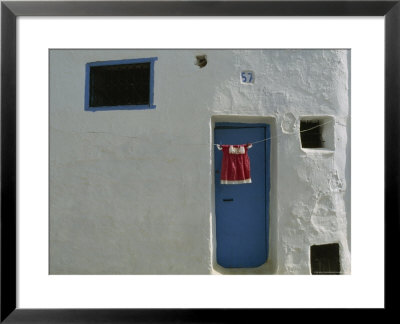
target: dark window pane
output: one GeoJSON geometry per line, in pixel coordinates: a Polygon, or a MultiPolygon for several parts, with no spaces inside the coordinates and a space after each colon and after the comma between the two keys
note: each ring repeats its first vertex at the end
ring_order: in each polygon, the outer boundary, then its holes
{"type": "Polygon", "coordinates": [[[339,244],[335,243],[333,244],[319,245],[315,245],[311,246],[311,273],[316,275],[321,274],[340,274],[339,246],[339,244]]]}
{"type": "Polygon", "coordinates": [[[123,64],[117,65],[95,66],[90,67],[90,96],[89,107],[111,106],[130,105],[149,105],[150,89],[150,63],[138,63],[136,64],[123,64]]]}
{"type": "Polygon", "coordinates": [[[305,148],[322,148],[323,146],[322,138],[321,133],[322,135],[322,129],[320,121],[316,120],[302,120],[304,121],[300,121],[301,141],[302,147],[305,148]]]}

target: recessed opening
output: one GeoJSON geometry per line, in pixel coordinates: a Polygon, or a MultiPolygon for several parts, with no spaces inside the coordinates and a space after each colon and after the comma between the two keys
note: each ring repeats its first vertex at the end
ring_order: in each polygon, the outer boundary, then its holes
{"type": "Polygon", "coordinates": [[[300,127],[301,143],[303,148],[323,148],[324,146],[324,142],[322,138],[322,127],[324,127],[320,125],[323,123],[319,120],[301,120],[300,123],[300,127]]]}
{"type": "MultiPolygon", "coordinates": [[[[215,200],[215,179],[216,175],[210,172],[212,187],[211,191],[212,207],[212,229],[210,235],[210,239],[212,243],[212,274],[225,274],[229,275],[236,274],[277,274],[277,255],[278,251],[277,236],[277,199],[276,191],[277,175],[276,169],[277,165],[276,142],[276,126],[276,119],[272,117],[246,116],[230,115],[217,115],[211,117],[210,132],[212,142],[215,143],[215,126],[222,127],[224,123],[243,124],[255,124],[270,125],[271,137],[272,137],[270,150],[270,189],[269,200],[270,200],[268,225],[269,227],[268,235],[269,239],[268,246],[268,261],[259,267],[247,268],[225,268],[218,263],[217,252],[217,240],[216,225],[217,227],[216,212],[217,203],[215,200]]],[[[234,209],[234,204],[238,201],[232,196],[223,195],[221,199],[232,198],[235,200],[226,202],[222,200],[222,203],[227,205],[234,209]]],[[[215,154],[213,154],[212,165],[212,170],[219,171],[215,166],[219,164],[215,159],[215,154]]],[[[265,134],[261,138],[265,138],[265,134]]],[[[215,174],[221,174],[219,172],[215,174]]]]}
{"type": "Polygon", "coordinates": [[[205,55],[199,55],[197,56],[196,57],[196,65],[197,65],[201,68],[205,67],[207,64],[207,56],[205,55]]]}
{"type": "Polygon", "coordinates": [[[340,274],[339,244],[337,243],[332,243],[334,244],[316,245],[311,246],[311,273],[314,275],[336,275],[340,274]]]}
{"type": "Polygon", "coordinates": [[[301,147],[304,149],[311,149],[315,150],[322,149],[323,151],[328,150],[334,150],[335,145],[334,126],[334,121],[333,117],[327,116],[319,116],[317,117],[304,117],[300,118],[300,133],[301,147]]]}

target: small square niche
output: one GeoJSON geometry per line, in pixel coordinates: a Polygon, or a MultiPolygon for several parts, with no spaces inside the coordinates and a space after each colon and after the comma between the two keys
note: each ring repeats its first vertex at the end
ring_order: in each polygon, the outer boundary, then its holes
{"type": "Polygon", "coordinates": [[[310,117],[302,117],[300,120],[300,133],[301,145],[303,149],[332,151],[334,148],[334,118],[329,116],[314,116],[310,117]]]}
{"type": "Polygon", "coordinates": [[[311,246],[310,250],[311,271],[312,275],[340,275],[340,268],[339,243],[331,243],[333,244],[315,245],[311,246]]]}

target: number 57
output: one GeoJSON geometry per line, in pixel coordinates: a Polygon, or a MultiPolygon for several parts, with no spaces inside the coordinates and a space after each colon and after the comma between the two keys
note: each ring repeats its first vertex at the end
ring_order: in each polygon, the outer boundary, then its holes
{"type": "Polygon", "coordinates": [[[249,71],[245,71],[241,73],[241,78],[243,83],[252,83],[253,79],[253,72],[249,71]]]}

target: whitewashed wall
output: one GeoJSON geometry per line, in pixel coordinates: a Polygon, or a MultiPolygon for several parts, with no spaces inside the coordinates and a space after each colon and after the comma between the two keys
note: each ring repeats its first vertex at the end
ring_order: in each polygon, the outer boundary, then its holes
{"type": "Polygon", "coordinates": [[[340,243],[342,273],[350,273],[350,52],[346,50],[50,50],[50,274],[204,274],[215,273],[310,274],[310,244],[340,243]],[[258,269],[230,270],[218,266],[215,261],[215,231],[212,136],[214,123],[219,121],[264,122],[271,124],[272,135],[271,166],[270,253],[269,261],[258,269]],[[149,110],[84,111],[85,66],[87,62],[139,58],[158,57],[155,67],[154,103],[158,108],[149,110]],[[322,116],[332,119],[332,150],[303,150],[300,143],[299,120],[305,116],[322,116]],[[241,70],[255,71],[255,83],[247,86],[240,83],[241,70]],[[203,68],[196,67],[196,55],[207,54],[208,64],[203,68]]]}

